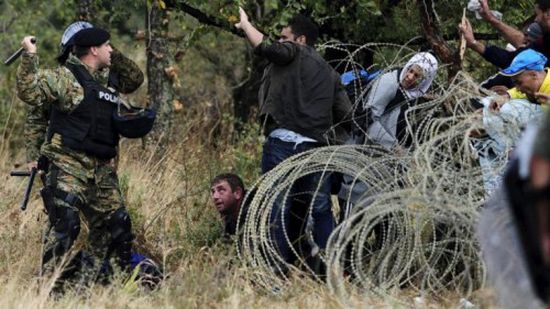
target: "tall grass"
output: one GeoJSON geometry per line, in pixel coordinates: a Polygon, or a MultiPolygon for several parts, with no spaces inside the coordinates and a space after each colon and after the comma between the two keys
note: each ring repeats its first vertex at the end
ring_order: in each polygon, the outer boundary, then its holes
{"type": "MultiPolygon", "coordinates": [[[[142,148],[140,141],[123,141],[118,170],[124,196],[133,220],[136,250],[152,257],[164,268],[167,277],[161,288],[150,293],[118,278],[108,286],[94,286],[85,291],[70,291],[58,300],[48,296],[52,280],[39,280],[38,273],[41,250],[41,235],[47,220],[37,193],[39,186],[38,178],[27,212],[21,212],[18,207],[26,183],[25,179],[9,178],[7,174],[22,154],[12,155],[5,147],[1,154],[0,170],[5,184],[1,187],[0,214],[0,239],[2,246],[0,261],[0,308],[71,308],[80,307],[103,308],[130,308],[167,307],[171,308],[210,307],[232,308],[237,307],[265,307],[284,308],[289,307],[326,308],[343,306],[336,297],[329,292],[324,284],[316,282],[307,277],[295,275],[282,292],[260,290],[252,281],[254,269],[244,269],[237,259],[234,248],[220,241],[221,225],[218,216],[209,199],[209,179],[216,173],[229,170],[245,175],[249,184],[258,172],[259,144],[257,127],[251,126],[244,135],[237,139],[232,136],[220,136],[214,144],[192,133],[180,143],[174,142],[164,156],[156,156],[153,148],[142,148]]],[[[395,301],[373,298],[368,295],[354,295],[346,305],[386,307],[396,306],[395,301]]],[[[405,303],[413,304],[415,296],[406,291],[396,291],[396,297],[405,303]]],[[[428,307],[447,306],[434,300],[427,299],[423,306],[428,307]]],[[[81,238],[87,233],[84,228],[81,238]]],[[[485,295],[479,300],[488,299],[485,295]]]]}
{"type": "MultiPolygon", "coordinates": [[[[52,282],[46,278],[41,280],[38,275],[42,246],[42,234],[48,221],[37,191],[41,185],[37,177],[28,208],[25,212],[20,211],[19,206],[28,179],[9,177],[9,170],[24,169],[24,155],[21,149],[15,152],[9,144],[16,131],[8,129],[1,140],[0,162],[0,172],[3,182],[0,192],[0,218],[2,222],[0,226],[0,308],[72,308],[76,307],[115,308],[173,307],[184,308],[204,306],[223,307],[251,306],[258,307],[286,307],[289,302],[301,307],[324,304],[328,306],[336,305],[336,300],[330,296],[322,285],[306,280],[298,280],[299,289],[289,295],[275,295],[258,292],[237,260],[233,247],[221,241],[221,222],[209,198],[209,181],[214,174],[230,170],[244,175],[247,182],[251,182],[258,172],[259,144],[257,127],[249,126],[245,133],[238,138],[230,134],[220,135],[213,142],[196,133],[206,128],[196,128],[196,123],[188,122],[186,137],[172,143],[164,156],[156,156],[154,147],[143,148],[140,141],[123,140],[121,144],[121,153],[118,168],[122,191],[133,221],[133,228],[136,235],[135,249],[152,257],[164,268],[167,277],[160,289],[152,292],[145,291],[119,277],[109,286],[94,286],[85,291],[70,291],[59,299],[49,298],[52,282]]],[[[76,246],[81,247],[85,245],[86,230],[85,225],[76,246]]],[[[223,127],[229,127],[228,118],[219,124],[223,127]]]]}

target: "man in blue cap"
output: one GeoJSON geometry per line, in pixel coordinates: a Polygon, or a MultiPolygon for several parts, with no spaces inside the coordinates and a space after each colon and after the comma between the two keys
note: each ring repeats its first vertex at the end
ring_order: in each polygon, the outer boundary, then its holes
{"type": "Polygon", "coordinates": [[[547,59],[544,55],[532,49],[526,49],[517,55],[513,60],[510,66],[500,72],[502,75],[511,77],[515,84],[515,88],[510,89],[508,93],[511,99],[527,99],[532,102],[542,104],[548,103],[540,96],[546,94],[550,95],[550,77],[545,66],[547,59]]]}
{"type": "MultiPolygon", "coordinates": [[[[517,86],[509,91],[511,99],[520,98],[526,98],[533,102],[545,105],[550,103],[550,74],[548,74],[549,68],[545,68],[547,58],[542,54],[531,49],[527,49],[516,56],[509,67],[502,71],[501,74],[511,76],[517,86]]],[[[544,190],[548,190],[550,182],[550,142],[548,131],[550,128],[550,115],[547,111],[536,139],[533,156],[531,160],[531,175],[530,184],[533,189],[544,190]]],[[[550,225],[548,205],[548,198],[541,204],[537,204],[537,207],[541,206],[539,215],[540,221],[540,233],[545,236],[541,239],[541,249],[544,255],[546,265],[550,265],[550,225]]],[[[547,15],[550,21],[550,9],[547,15]]]]}

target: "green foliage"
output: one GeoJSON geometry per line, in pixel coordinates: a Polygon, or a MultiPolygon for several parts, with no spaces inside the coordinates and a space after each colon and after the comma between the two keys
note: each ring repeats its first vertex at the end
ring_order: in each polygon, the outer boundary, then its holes
{"type": "MultiPolygon", "coordinates": [[[[51,65],[54,64],[54,59],[57,52],[61,35],[60,31],[68,24],[74,20],[76,15],[74,4],[71,2],[62,1],[40,2],[29,0],[8,0],[0,3],[0,18],[2,26],[2,45],[4,48],[1,53],[3,60],[15,50],[19,48],[20,42],[25,35],[32,35],[37,36],[39,51],[42,56],[40,62],[51,65]]],[[[13,72],[17,63],[14,63],[11,67],[0,67],[0,73],[13,72]]]]}
{"type": "MultiPolygon", "coordinates": [[[[238,21],[238,6],[242,5],[248,13],[250,18],[255,25],[273,39],[278,36],[281,29],[293,15],[300,12],[310,14],[320,25],[323,31],[324,40],[338,40],[348,43],[363,44],[369,42],[399,42],[404,43],[414,37],[421,36],[418,1],[412,0],[393,1],[387,0],[355,0],[334,1],[300,0],[279,1],[271,0],[259,2],[232,0],[206,1],[186,1],[191,5],[210,15],[219,17],[228,21],[232,24],[238,21]]],[[[442,34],[448,37],[457,33],[457,25],[460,21],[463,9],[466,5],[466,1],[435,1],[435,7],[442,34]]],[[[499,10],[505,14],[504,20],[514,25],[520,25],[533,11],[532,0],[513,1],[509,0],[490,1],[491,8],[499,10]]],[[[484,32],[495,32],[487,23],[482,22],[477,30],[484,32]]],[[[468,12],[468,16],[474,16],[468,12]]]]}
{"type": "Polygon", "coordinates": [[[259,168],[261,161],[261,154],[263,142],[263,138],[259,134],[261,129],[259,124],[256,122],[244,124],[243,129],[236,137],[235,142],[235,158],[234,167],[246,183],[251,184],[253,180],[258,179],[260,170],[259,168]]]}
{"type": "MultiPolygon", "coordinates": [[[[196,218],[195,223],[182,233],[184,239],[191,247],[196,249],[199,248],[212,246],[222,235],[222,227],[219,216],[212,211],[208,212],[203,212],[200,218],[196,218]]],[[[207,205],[201,204],[193,205],[194,208],[210,207],[210,200],[207,205]]]]}
{"type": "MultiPolygon", "coordinates": [[[[3,61],[20,47],[20,43],[24,36],[33,35],[37,37],[41,58],[41,65],[50,66],[54,64],[61,35],[57,29],[63,29],[64,25],[73,19],[74,8],[71,3],[59,1],[50,2],[46,1],[42,2],[29,0],[9,0],[0,2],[0,40],[2,48],[0,55],[3,61]]],[[[16,148],[21,146],[22,127],[25,111],[24,105],[15,98],[15,74],[18,63],[17,61],[10,66],[0,66],[0,113],[0,128],[5,139],[7,134],[15,137],[10,140],[10,146],[16,148]]]]}
{"type": "MultiPolygon", "coordinates": [[[[281,29],[294,14],[301,12],[311,15],[321,26],[324,34],[321,41],[338,40],[348,43],[363,44],[370,42],[404,42],[421,35],[418,7],[416,0],[393,1],[389,0],[349,0],[335,1],[299,0],[277,1],[214,0],[210,1],[190,0],[185,2],[207,14],[234,24],[238,21],[238,6],[242,5],[248,13],[253,23],[272,38],[276,38],[281,29]]],[[[235,87],[247,80],[250,70],[250,49],[244,40],[218,28],[203,25],[192,17],[182,12],[170,11],[169,53],[176,56],[179,82],[175,90],[177,99],[186,107],[196,105],[213,106],[223,113],[232,113],[231,106],[232,95],[230,87],[235,87]]],[[[7,0],[0,3],[0,32],[3,50],[0,54],[4,59],[18,48],[22,37],[28,33],[38,36],[41,67],[56,66],[55,59],[61,34],[65,27],[77,18],[76,1],[60,1],[40,2],[29,0],[7,0]]],[[[100,0],[92,2],[93,23],[114,31],[113,43],[125,52],[144,55],[145,45],[130,41],[137,30],[143,28],[146,22],[145,7],[149,2],[137,2],[100,0]]],[[[0,96],[3,100],[0,106],[0,128],[6,128],[12,134],[21,136],[24,110],[15,98],[14,91],[16,63],[9,67],[0,66],[0,96]]],[[[505,22],[519,26],[533,13],[533,0],[495,0],[490,2],[491,8],[503,12],[505,22]]],[[[435,1],[435,7],[443,35],[455,35],[457,25],[460,20],[466,1],[435,1]]],[[[469,52],[472,56],[467,59],[465,66],[474,76],[481,79],[491,74],[496,69],[469,52]]],[[[467,13],[477,32],[495,32],[487,22],[475,20],[472,13],[467,13]]],[[[378,59],[385,58],[386,50],[380,49],[378,59]]],[[[145,102],[146,98],[142,90],[137,100],[145,102]]],[[[21,145],[17,139],[10,139],[12,145],[21,145]]],[[[503,41],[490,42],[503,47],[503,41]]],[[[248,165],[243,155],[242,164],[248,165]]],[[[421,46],[410,46],[417,49],[421,46]]],[[[144,59],[140,64],[144,67],[144,59]]]]}

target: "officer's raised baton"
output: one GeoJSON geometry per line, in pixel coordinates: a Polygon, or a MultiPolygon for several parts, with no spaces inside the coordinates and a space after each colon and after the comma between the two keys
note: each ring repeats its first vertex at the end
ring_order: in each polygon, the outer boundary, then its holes
{"type": "MultiPolygon", "coordinates": [[[[8,58],[4,61],[5,66],[6,65],[10,65],[12,63],[23,53],[24,49],[22,46],[21,48],[20,48],[8,58]]],[[[31,43],[35,44],[37,39],[33,38],[31,39],[31,43]]]]}

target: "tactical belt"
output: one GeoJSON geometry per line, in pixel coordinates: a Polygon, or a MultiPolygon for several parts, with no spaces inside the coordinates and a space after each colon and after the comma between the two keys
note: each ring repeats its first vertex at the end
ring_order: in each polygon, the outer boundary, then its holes
{"type": "Polygon", "coordinates": [[[79,208],[84,204],[82,200],[75,194],[66,192],[57,188],[57,181],[58,173],[60,169],[52,163],[50,167],[51,171],[50,187],[53,192],[53,196],[64,201],[70,205],[79,208]]]}
{"type": "Polygon", "coordinates": [[[80,198],[77,195],[63,191],[59,189],[55,188],[54,191],[54,195],[55,197],[64,201],[72,206],[79,208],[84,204],[80,198]]]}

